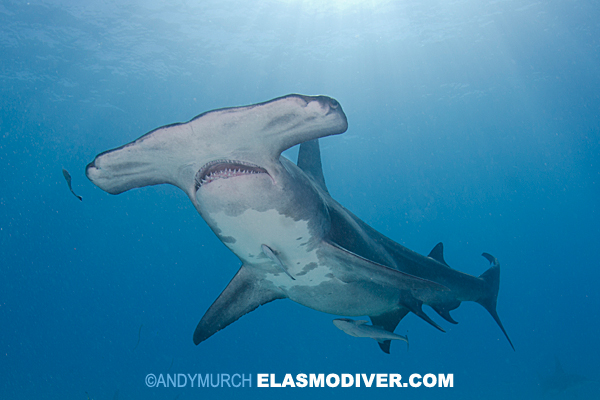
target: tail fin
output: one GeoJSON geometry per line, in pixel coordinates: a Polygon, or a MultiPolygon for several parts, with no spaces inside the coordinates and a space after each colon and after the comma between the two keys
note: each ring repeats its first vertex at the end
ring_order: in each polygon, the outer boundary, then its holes
{"type": "Polygon", "coordinates": [[[483,306],[490,314],[496,322],[504,334],[512,348],[515,350],[514,346],[501,322],[496,310],[497,302],[497,298],[499,290],[500,270],[500,265],[497,259],[493,256],[487,253],[483,253],[482,256],[486,258],[492,265],[489,269],[479,276],[488,286],[488,291],[486,295],[477,302],[483,306]]]}

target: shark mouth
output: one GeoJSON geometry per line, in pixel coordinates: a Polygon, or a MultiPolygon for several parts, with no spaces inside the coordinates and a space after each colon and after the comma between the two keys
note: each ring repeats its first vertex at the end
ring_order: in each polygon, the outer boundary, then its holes
{"type": "Polygon", "coordinates": [[[255,174],[268,174],[266,170],[256,165],[239,161],[225,160],[217,160],[206,164],[197,172],[195,179],[195,187],[196,191],[202,186],[219,179],[225,179],[239,176],[255,174]]]}

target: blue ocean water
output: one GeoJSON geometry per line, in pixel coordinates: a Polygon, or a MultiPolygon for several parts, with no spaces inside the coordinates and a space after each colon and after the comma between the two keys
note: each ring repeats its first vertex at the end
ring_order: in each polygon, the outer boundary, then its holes
{"type": "MultiPolygon", "coordinates": [[[[383,0],[147,1],[1,1],[0,15],[0,397],[4,399],[75,399],[310,398],[396,396],[406,398],[481,399],[600,398],[598,255],[600,233],[599,197],[600,107],[600,9],[595,1],[387,1],[383,0]],[[86,180],[84,167],[99,153],[126,143],[159,126],[185,121],[206,110],[260,102],[289,93],[326,94],[339,100],[349,120],[348,132],[321,140],[325,177],[332,197],[379,231],[423,255],[444,241],[446,262],[460,271],[478,275],[489,267],[481,252],[493,253],[502,265],[498,312],[514,344],[514,353],[491,317],[476,303],[464,303],[452,315],[460,323],[454,326],[425,310],[448,331],[443,334],[411,314],[395,330],[410,337],[410,348],[394,342],[390,356],[380,351],[374,340],[349,337],[333,326],[331,317],[284,299],[263,306],[196,347],[191,336],[200,318],[239,269],[239,260],[215,237],[181,190],[165,185],[134,190],[112,197],[86,180]],[[280,383],[286,373],[347,373],[454,374],[454,388],[255,388],[257,373],[275,373],[280,383]],[[252,388],[149,388],[144,381],[148,374],[252,374],[252,388]],[[591,381],[562,392],[543,391],[543,379],[553,374],[557,357],[567,373],[587,376],[591,381]],[[70,194],[60,169],[69,169],[80,201],[70,194]]],[[[294,148],[285,154],[295,160],[294,148]]]]}

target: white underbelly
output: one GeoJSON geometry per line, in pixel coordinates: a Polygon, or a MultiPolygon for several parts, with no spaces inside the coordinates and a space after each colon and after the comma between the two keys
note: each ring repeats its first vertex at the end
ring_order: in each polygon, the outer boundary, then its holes
{"type": "Polygon", "coordinates": [[[318,250],[322,242],[321,236],[314,233],[309,227],[309,221],[292,219],[272,209],[262,212],[249,209],[236,216],[229,216],[224,213],[210,214],[222,240],[242,261],[247,268],[251,268],[259,277],[269,281],[284,292],[292,301],[320,311],[338,315],[354,316],[367,315],[379,315],[394,306],[397,301],[397,293],[391,292],[367,282],[345,282],[336,277],[336,260],[319,259],[318,250]],[[263,243],[273,250],[285,269],[265,255],[262,250],[263,243]]]}
{"type": "Polygon", "coordinates": [[[319,264],[316,250],[321,240],[320,233],[316,228],[310,229],[308,220],[295,220],[272,209],[262,212],[250,209],[236,216],[230,216],[224,213],[211,214],[211,218],[216,225],[224,243],[247,265],[264,271],[269,274],[269,278],[275,284],[283,289],[299,284],[315,286],[329,279],[331,271],[325,266],[319,264]],[[295,278],[295,282],[274,262],[263,253],[262,248],[263,243],[274,251],[288,273],[295,278]]]}

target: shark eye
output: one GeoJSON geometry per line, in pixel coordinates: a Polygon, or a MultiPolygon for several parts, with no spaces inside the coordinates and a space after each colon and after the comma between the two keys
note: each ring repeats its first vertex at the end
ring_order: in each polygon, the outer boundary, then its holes
{"type": "Polygon", "coordinates": [[[331,98],[330,100],[330,104],[331,108],[336,109],[338,108],[339,104],[336,100],[331,98]]]}

